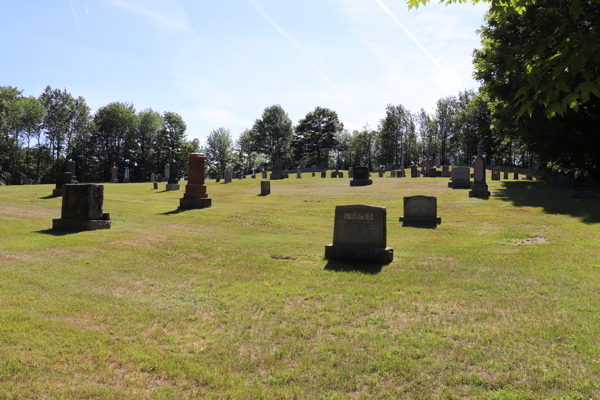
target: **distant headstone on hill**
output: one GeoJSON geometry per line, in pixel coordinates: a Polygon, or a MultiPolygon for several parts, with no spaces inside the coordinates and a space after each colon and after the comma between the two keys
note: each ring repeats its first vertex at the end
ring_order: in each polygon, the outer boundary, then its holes
{"type": "Polygon", "coordinates": [[[367,167],[362,167],[358,166],[353,168],[353,178],[348,185],[353,186],[363,186],[370,185],[373,183],[372,179],[369,179],[369,171],[367,167]]]}
{"type": "Polygon", "coordinates": [[[470,180],[470,169],[467,167],[453,167],[451,173],[451,180],[448,184],[448,187],[454,189],[471,189],[472,183],[470,180]]]}
{"type": "Polygon", "coordinates": [[[224,172],[224,182],[227,183],[231,183],[232,181],[233,172],[229,170],[225,171],[224,172]]]}
{"type": "Polygon", "coordinates": [[[321,178],[326,178],[326,171],[322,171],[321,174],[321,178]]]}
{"type": "Polygon", "coordinates": [[[416,195],[418,196],[404,197],[404,216],[400,217],[400,222],[403,222],[403,226],[409,226],[413,225],[418,226],[422,225],[424,226],[441,224],[441,217],[437,217],[437,199],[433,196],[426,196],[416,195]]]}
{"type": "Polygon", "coordinates": [[[150,181],[152,182],[156,182],[156,177],[155,173],[151,173],[150,181]]]}
{"type": "Polygon", "coordinates": [[[418,176],[418,168],[417,166],[413,166],[409,169],[411,169],[411,178],[417,178],[418,176]]]}
{"type": "Polygon", "coordinates": [[[353,167],[349,167],[348,170],[348,178],[352,179],[353,177],[353,167]]]}
{"type": "Polygon", "coordinates": [[[509,172],[507,171],[506,170],[503,174],[503,179],[508,180],[509,178],[509,172]]]}
{"type": "Polygon", "coordinates": [[[99,184],[65,184],[63,187],[63,193],[61,219],[53,219],[52,229],[69,230],[84,230],[109,229],[111,225],[109,214],[103,212],[104,198],[104,186],[99,184]]]}
{"type": "Polygon", "coordinates": [[[122,182],[126,183],[130,183],[130,172],[129,167],[126,167],[125,170],[124,181],[122,182]]]}
{"type": "Polygon", "coordinates": [[[180,190],[180,186],[178,182],[178,174],[177,176],[178,171],[177,162],[174,160],[172,160],[169,166],[169,177],[167,186],[167,190],[180,190]]]}
{"type": "Polygon", "coordinates": [[[69,172],[58,172],[57,175],[56,182],[56,186],[52,194],[54,196],[62,196],[63,194],[63,186],[71,183],[71,173],[69,172]]]}
{"type": "Polygon", "coordinates": [[[111,179],[111,183],[118,183],[118,178],[117,176],[118,168],[117,168],[115,163],[113,163],[113,167],[111,169],[111,175],[112,173],[111,179]]]}
{"type": "Polygon", "coordinates": [[[492,171],[492,180],[500,180],[500,169],[498,168],[494,168],[492,171]]]}
{"type": "Polygon", "coordinates": [[[474,180],[473,184],[469,193],[469,197],[484,198],[488,198],[490,194],[488,190],[488,186],[486,183],[486,174],[485,170],[486,166],[485,160],[482,154],[483,150],[483,146],[481,144],[477,146],[478,155],[475,160],[474,165],[474,180]]]}
{"type": "Polygon", "coordinates": [[[80,183],[77,181],[76,174],[76,163],[72,159],[68,159],[66,163],[66,172],[70,172],[71,174],[71,183],[75,184],[80,183]]]}
{"type": "Polygon", "coordinates": [[[314,163],[312,166],[311,164],[311,172],[315,172],[317,171],[317,167],[314,163]]]}
{"type": "Polygon", "coordinates": [[[386,208],[363,205],[349,205],[347,206],[337,206],[335,210],[333,236],[333,243],[325,247],[325,258],[329,260],[339,260],[360,261],[372,263],[383,264],[391,262],[393,258],[393,249],[387,246],[386,208]]]}

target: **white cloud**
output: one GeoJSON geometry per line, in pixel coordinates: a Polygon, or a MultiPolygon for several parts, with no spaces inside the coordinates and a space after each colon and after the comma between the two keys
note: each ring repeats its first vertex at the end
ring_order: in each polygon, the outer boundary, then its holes
{"type": "Polygon", "coordinates": [[[147,0],[140,2],[133,0],[106,0],[110,3],[120,8],[144,16],[162,24],[174,28],[194,33],[193,32],[192,28],[189,27],[185,13],[178,3],[174,1],[147,0]]]}

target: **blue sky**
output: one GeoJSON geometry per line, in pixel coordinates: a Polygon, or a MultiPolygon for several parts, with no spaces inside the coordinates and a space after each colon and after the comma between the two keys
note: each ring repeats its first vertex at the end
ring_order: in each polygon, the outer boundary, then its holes
{"type": "Polygon", "coordinates": [[[118,101],[133,103],[138,111],[148,108],[161,112],[173,111],[182,115],[188,126],[188,137],[204,140],[211,130],[221,126],[229,128],[235,138],[271,105],[280,103],[294,123],[318,106],[334,109],[348,130],[360,129],[367,123],[374,129],[384,115],[386,104],[401,104],[415,112],[422,107],[431,113],[438,98],[459,94],[459,90],[477,88],[471,61],[472,50],[480,45],[476,31],[482,24],[487,4],[457,4],[448,7],[433,3],[410,12],[402,0],[306,0],[299,1],[263,0],[189,0],[171,1],[149,0],[30,0],[26,1],[5,1],[0,7],[0,85],[18,87],[27,95],[39,96],[47,85],[67,90],[74,96],[83,96],[93,111],[111,102],[118,101]]]}

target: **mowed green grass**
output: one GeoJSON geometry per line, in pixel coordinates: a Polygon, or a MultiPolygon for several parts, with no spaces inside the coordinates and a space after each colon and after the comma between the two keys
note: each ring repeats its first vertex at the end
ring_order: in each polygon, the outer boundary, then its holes
{"type": "Polygon", "coordinates": [[[271,182],[271,196],[260,197],[260,179],[235,180],[229,184],[206,182],[213,208],[176,212],[182,191],[152,190],[152,184],[105,184],[105,212],[111,213],[112,229],[59,235],[50,230],[52,219],[60,217],[61,198],[50,198],[52,185],[0,187],[0,399],[401,399],[600,399],[600,199],[570,199],[568,191],[543,181],[489,181],[490,200],[468,199],[468,190],[449,190],[446,178],[374,178],[373,186],[352,188],[347,179],[315,178],[305,173],[302,178],[271,182]],[[324,246],[331,243],[335,205],[365,204],[387,208],[387,244],[394,249],[394,262],[379,269],[358,264],[331,263],[323,259],[324,246]],[[403,196],[435,195],[442,222],[436,229],[402,227],[403,196]]]}

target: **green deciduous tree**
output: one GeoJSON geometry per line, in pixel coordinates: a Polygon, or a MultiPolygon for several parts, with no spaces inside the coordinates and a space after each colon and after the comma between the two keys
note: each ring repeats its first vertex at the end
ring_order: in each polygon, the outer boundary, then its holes
{"type": "Polygon", "coordinates": [[[138,179],[145,181],[148,177],[149,172],[153,170],[155,165],[154,159],[155,149],[158,133],[163,126],[163,117],[157,112],[150,108],[139,112],[138,116],[139,120],[137,135],[137,139],[139,144],[139,154],[137,158],[137,161],[139,173],[138,179]]]}
{"type": "Polygon", "coordinates": [[[252,130],[252,147],[257,153],[261,153],[268,157],[273,165],[275,160],[275,156],[279,152],[285,157],[291,143],[293,132],[292,123],[287,114],[280,105],[273,105],[265,109],[260,119],[255,120],[252,130]]]}
{"type": "Polygon", "coordinates": [[[295,141],[297,148],[302,149],[302,153],[307,164],[317,164],[324,163],[328,158],[329,153],[337,147],[336,135],[343,130],[343,123],[340,122],[336,112],[326,108],[316,107],[314,111],[310,112],[302,119],[298,123],[295,129],[295,141]]]}
{"type": "Polygon", "coordinates": [[[206,148],[207,163],[209,166],[209,171],[211,172],[223,173],[228,167],[232,160],[233,143],[232,140],[230,130],[222,127],[213,130],[208,134],[206,148]]]}

